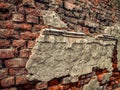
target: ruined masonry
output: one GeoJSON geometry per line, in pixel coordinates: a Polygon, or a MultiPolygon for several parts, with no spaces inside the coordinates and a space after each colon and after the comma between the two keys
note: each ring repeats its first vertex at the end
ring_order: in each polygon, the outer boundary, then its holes
{"type": "MultiPolygon", "coordinates": [[[[43,33],[39,36],[33,49],[32,50],[32,54],[30,57],[28,62],[27,63],[26,67],[30,74],[28,77],[33,80],[36,79],[43,81],[49,81],[55,78],[59,78],[61,77],[70,75],[72,77],[78,77],[81,75],[86,74],[92,72],[92,70],[94,67],[98,67],[102,69],[108,68],[108,71],[112,71],[112,65],[111,60],[114,47],[116,44],[116,40],[114,37],[105,35],[96,37],[96,38],[89,36],[88,36],[83,33],[68,32],[68,31],[52,29],[44,29],[43,33]]],[[[76,82],[78,80],[73,80],[73,82],[76,82]]]]}
{"type": "Polygon", "coordinates": [[[0,90],[120,90],[120,28],[118,8],[111,2],[114,0],[0,0],[0,90]]]}

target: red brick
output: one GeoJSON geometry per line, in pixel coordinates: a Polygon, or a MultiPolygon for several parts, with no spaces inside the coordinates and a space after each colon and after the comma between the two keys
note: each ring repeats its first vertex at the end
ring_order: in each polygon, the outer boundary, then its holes
{"type": "Polygon", "coordinates": [[[7,20],[9,21],[0,21],[0,28],[5,29],[13,29],[13,25],[11,21],[7,20]]]}
{"type": "Polygon", "coordinates": [[[5,62],[4,62],[6,67],[25,67],[27,60],[26,60],[19,58],[15,58],[13,59],[5,60],[5,62]]]}
{"type": "Polygon", "coordinates": [[[27,70],[26,72],[25,68],[9,68],[9,74],[12,75],[23,75],[27,74],[27,70]]]}
{"type": "Polygon", "coordinates": [[[1,87],[9,87],[15,84],[14,80],[15,82],[14,78],[15,80],[14,76],[9,76],[11,77],[8,77],[4,79],[1,80],[1,87]]]}
{"type": "Polygon", "coordinates": [[[8,75],[8,69],[6,68],[4,69],[0,69],[0,79],[6,78],[8,75]]]}
{"type": "Polygon", "coordinates": [[[8,3],[0,2],[0,8],[6,9],[10,6],[9,5],[8,3]]]}
{"type": "Polygon", "coordinates": [[[25,48],[26,46],[26,41],[21,39],[22,40],[14,40],[12,44],[12,46],[18,48],[22,47],[25,48]]]}
{"type": "Polygon", "coordinates": [[[55,86],[48,87],[48,90],[59,90],[59,86],[55,85],[55,86]]]}
{"type": "Polygon", "coordinates": [[[24,50],[20,50],[20,57],[24,58],[28,58],[31,53],[32,52],[28,49],[22,49],[24,50]]]}
{"type": "Polygon", "coordinates": [[[83,27],[83,32],[86,34],[90,34],[89,29],[85,27],[83,27]]]}
{"type": "Polygon", "coordinates": [[[73,3],[66,1],[65,4],[65,8],[69,10],[73,10],[74,7],[75,9],[75,5],[73,3]]]}
{"type": "Polygon", "coordinates": [[[0,14],[0,20],[7,20],[11,19],[10,14],[0,14]]]}
{"type": "MultiPolygon", "coordinates": [[[[31,8],[28,8],[24,9],[27,15],[29,14],[30,15],[40,16],[41,12],[36,10],[36,9],[31,8]]],[[[23,11],[21,7],[21,10],[18,10],[22,12],[23,11]]]]}
{"type": "Polygon", "coordinates": [[[40,82],[38,83],[37,83],[35,87],[36,87],[37,90],[46,89],[47,87],[47,83],[45,82],[40,82]]]}
{"type": "Polygon", "coordinates": [[[32,39],[32,40],[37,38],[39,34],[37,33],[25,32],[20,34],[21,39],[23,39],[27,40],[32,39]]]}
{"type": "Polygon", "coordinates": [[[33,48],[35,44],[35,41],[29,40],[28,43],[28,48],[33,48]]]}
{"type": "Polygon", "coordinates": [[[17,30],[30,31],[32,30],[32,26],[29,24],[14,24],[14,29],[17,30]]]}
{"type": "Polygon", "coordinates": [[[2,60],[0,60],[0,70],[2,68],[2,64],[3,64],[2,60]]]}
{"type": "Polygon", "coordinates": [[[17,90],[17,88],[15,87],[12,87],[8,88],[0,89],[1,90],[17,90]]]}
{"type": "Polygon", "coordinates": [[[41,25],[34,25],[33,30],[34,31],[40,31],[42,27],[41,25]]]}
{"type": "Polygon", "coordinates": [[[12,87],[8,90],[19,90],[15,87],[12,87]]]}
{"type": "Polygon", "coordinates": [[[19,37],[18,32],[17,32],[12,29],[8,30],[10,29],[0,29],[0,38],[9,38],[7,39],[13,38],[18,39],[19,37]]]}
{"type": "Polygon", "coordinates": [[[0,49],[0,58],[3,59],[13,58],[14,56],[14,50],[12,49],[0,49]]]}
{"type": "Polygon", "coordinates": [[[39,22],[39,21],[37,16],[29,15],[25,18],[27,19],[27,23],[29,23],[38,24],[39,22]]]}
{"type": "Polygon", "coordinates": [[[16,85],[24,84],[28,83],[28,81],[26,77],[27,76],[16,76],[16,85]]]}
{"type": "Polygon", "coordinates": [[[19,13],[15,13],[17,14],[13,14],[12,19],[12,21],[17,22],[24,22],[24,15],[19,13]]]}
{"type": "Polygon", "coordinates": [[[5,48],[10,46],[10,41],[6,40],[7,39],[4,39],[0,40],[0,48],[5,48]]]}

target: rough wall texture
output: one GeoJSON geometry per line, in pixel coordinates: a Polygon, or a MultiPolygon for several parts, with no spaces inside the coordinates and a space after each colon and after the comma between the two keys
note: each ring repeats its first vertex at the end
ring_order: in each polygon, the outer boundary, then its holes
{"type": "MultiPolygon", "coordinates": [[[[44,15],[43,11],[46,10],[54,10],[58,15],[54,17],[56,17],[61,16],[57,20],[61,19],[62,20],[61,24],[64,22],[65,27],[64,28],[68,30],[74,31],[83,32],[92,36],[96,35],[97,34],[104,33],[104,29],[106,26],[110,26],[116,22],[117,18],[115,14],[115,10],[113,6],[109,2],[109,0],[22,0],[9,0],[0,0],[0,90],[81,90],[85,88],[86,90],[86,88],[91,89],[87,86],[94,84],[95,82],[99,83],[101,87],[106,89],[107,90],[112,90],[119,87],[120,81],[120,71],[118,71],[118,66],[120,66],[119,62],[119,48],[115,47],[113,51],[112,64],[113,69],[110,73],[107,69],[93,68],[92,72],[88,74],[80,75],[78,80],[79,81],[74,83],[70,83],[73,78],[74,81],[74,77],[61,77],[57,79],[54,79],[48,82],[42,82],[37,80],[31,81],[29,81],[25,76],[29,74],[25,68],[27,60],[28,62],[29,57],[31,54],[31,50],[34,46],[35,45],[35,41],[41,33],[39,31],[43,28],[56,28],[60,30],[61,26],[59,22],[60,27],[54,27],[57,25],[49,25],[45,23],[44,19],[44,15]],[[111,74],[112,73],[109,77],[105,78],[109,73],[111,74]],[[96,78],[97,76],[97,80],[96,82],[96,78]],[[86,86],[84,85],[89,84],[86,86]],[[66,83],[68,84],[63,84],[66,83]]],[[[96,90],[96,87],[92,87],[93,89],[95,88],[96,90]]],[[[117,44],[119,45],[119,41],[117,44]]]]}
{"type": "Polygon", "coordinates": [[[72,33],[64,31],[64,32],[59,30],[53,31],[48,29],[48,34],[51,31],[51,33],[49,34],[56,33],[56,34],[57,36],[52,35],[44,35],[41,37],[41,35],[39,36],[33,49],[32,50],[32,54],[29,59],[26,66],[29,73],[32,74],[30,79],[37,79],[43,81],[49,81],[55,78],[59,78],[65,76],[77,77],[75,78],[77,79],[72,81],[75,82],[79,81],[78,80],[77,78],[81,75],[87,74],[92,72],[93,68],[99,67],[97,68],[103,69],[107,68],[108,71],[112,71],[112,65],[111,60],[113,51],[116,44],[116,39],[114,38],[107,38],[109,37],[103,38],[105,37],[98,38],[87,36],[82,35],[78,33],[72,33]],[[74,40],[72,43],[72,45],[69,45],[70,40],[74,40]],[[73,34],[73,35],[73,36],[70,36],[70,34],[73,34]],[[78,34],[78,38],[75,34],[78,34]],[[60,34],[60,35],[59,37],[57,34],[60,34]],[[64,34],[62,36],[61,33],[62,33],[64,34]],[[69,38],[68,36],[69,34],[69,38]],[[52,36],[52,40],[51,38],[52,36]]]}

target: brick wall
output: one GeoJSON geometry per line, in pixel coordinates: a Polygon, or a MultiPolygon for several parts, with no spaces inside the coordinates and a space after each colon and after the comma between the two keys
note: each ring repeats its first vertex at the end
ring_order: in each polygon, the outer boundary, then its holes
{"type": "MultiPolygon", "coordinates": [[[[31,49],[34,47],[36,38],[39,36],[39,31],[45,26],[43,23],[41,16],[41,11],[39,10],[47,10],[51,9],[56,11],[60,16],[64,22],[69,26],[68,30],[72,30],[85,32],[87,34],[98,33],[102,33],[104,27],[102,26],[107,26],[111,25],[115,23],[117,18],[115,15],[113,6],[107,1],[109,0],[66,0],[54,0],[57,2],[54,2],[50,3],[50,0],[36,0],[35,2],[36,4],[31,3],[32,0],[28,0],[24,3],[21,2],[21,0],[0,0],[0,90],[82,90],[82,86],[88,83],[90,80],[92,76],[97,75],[99,81],[103,78],[103,74],[107,72],[107,70],[96,69],[92,72],[86,75],[81,75],[79,78],[79,82],[74,83],[70,83],[63,85],[61,81],[64,77],[50,81],[48,83],[37,81],[28,81],[26,77],[28,73],[26,69],[25,68],[26,63],[31,53],[31,49]],[[52,6],[57,6],[55,7],[52,6]]],[[[117,56],[116,58],[117,53],[116,49],[115,49],[112,60],[113,64],[113,69],[114,67],[112,78],[111,76],[110,81],[105,84],[108,88],[108,90],[113,90],[111,89],[119,86],[117,86],[120,82],[120,73],[117,69],[117,56]]]]}

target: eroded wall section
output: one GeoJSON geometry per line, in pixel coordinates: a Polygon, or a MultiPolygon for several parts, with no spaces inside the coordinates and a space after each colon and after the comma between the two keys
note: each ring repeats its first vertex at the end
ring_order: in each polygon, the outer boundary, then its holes
{"type": "Polygon", "coordinates": [[[116,40],[114,37],[106,35],[102,35],[94,37],[93,36],[85,35],[84,33],[80,33],[70,32],[64,30],[48,29],[44,29],[43,33],[39,36],[33,49],[32,50],[32,54],[29,59],[26,66],[27,69],[30,74],[29,76],[28,74],[29,79],[33,80],[35,79],[43,81],[49,81],[55,78],[59,78],[65,76],[76,77],[75,80],[70,79],[72,80],[71,81],[75,82],[77,81],[79,76],[85,74],[91,73],[93,68],[99,67],[97,68],[103,69],[107,68],[108,71],[112,71],[112,65],[111,61],[113,50],[116,44],[116,40]]]}

